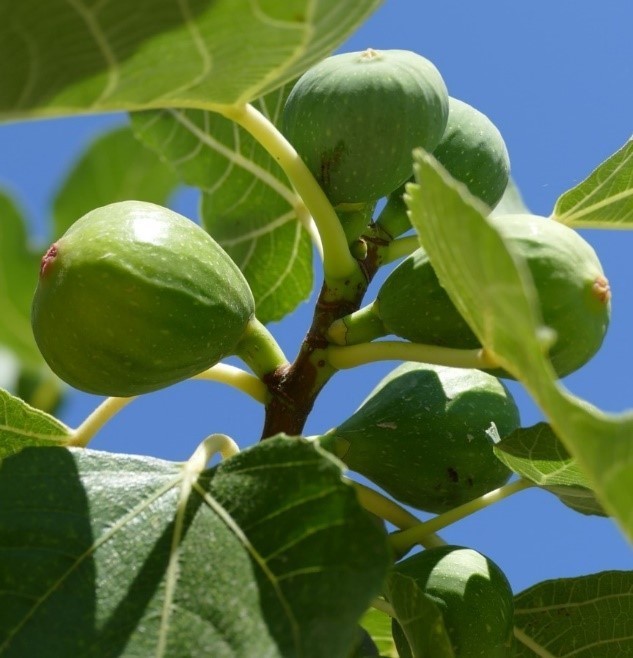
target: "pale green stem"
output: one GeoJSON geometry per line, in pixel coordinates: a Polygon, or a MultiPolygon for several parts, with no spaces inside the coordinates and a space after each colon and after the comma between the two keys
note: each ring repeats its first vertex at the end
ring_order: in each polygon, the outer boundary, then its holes
{"type": "MultiPolygon", "coordinates": [[[[371,488],[364,485],[358,482],[345,478],[356,490],[359,502],[365,509],[395,526],[401,529],[406,529],[416,527],[420,524],[420,520],[395,502],[371,488]]],[[[425,540],[424,548],[430,548],[446,544],[441,538],[431,533],[425,540]]]]}
{"type": "MultiPolygon", "coordinates": [[[[236,367],[225,364],[217,364],[211,368],[193,377],[193,379],[212,381],[226,384],[243,392],[264,405],[268,400],[268,390],[265,384],[255,376],[236,367]]],[[[75,429],[71,431],[71,437],[67,444],[73,446],[86,447],[99,430],[114,416],[138,396],[131,397],[110,397],[105,400],[75,429]]]]}
{"type": "Polygon", "coordinates": [[[317,226],[309,211],[301,199],[293,206],[299,220],[307,232],[318,253],[320,260],[323,261],[323,246],[317,226]]]}
{"type": "Polygon", "coordinates": [[[266,327],[256,317],[252,317],[248,324],[242,337],[234,350],[234,354],[244,361],[260,379],[273,372],[278,368],[288,363],[287,359],[274,337],[266,327]]]}
{"type": "Polygon", "coordinates": [[[269,399],[269,393],[265,384],[257,377],[237,367],[226,364],[220,363],[195,376],[193,379],[211,381],[222,383],[230,386],[243,392],[262,404],[266,404],[269,399]]]}
{"type": "Polygon", "coordinates": [[[325,277],[335,279],[344,279],[356,271],[358,265],[349,250],[345,233],[331,203],[308,168],[292,146],[275,126],[262,114],[249,104],[235,107],[216,108],[225,116],[239,125],[252,135],[272,156],[286,174],[307,207],[318,228],[323,247],[323,264],[325,277]]]}
{"type": "Polygon", "coordinates": [[[240,452],[239,447],[233,439],[224,434],[216,433],[205,438],[199,445],[186,463],[185,468],[188,475],[197,477],[206,467],[212,457],[219,452],[223,459],[228,459],[240,452]]]}
{"type": "Polygon", "coordinates": [[[378,597],[373,599],[370,606],[384,613],[393,618],[396,618],[396,614],[394,609],[392,605],[387,601],[382,598],[378,597]]]}
{"type": "Polygon", "coordinates": [[[499,366],[490,354],[481,348],[468,350],[450,348],[400,341],[379,341],[345,346],[330,345],[327,349],[327,357],[330,364],[337,369],[349,369],[362,365],[386,360],[409,361],[463,368],[487,369],[499,366]]]}
{"type": "Polygon", "coordinates": [[[71,439],[69,445],[82,447],[86,447],[98,431],[113,417],[126,406],[136,398],[136,396],[131,397],[109,397],[98,406],[77,428],[73,430],[71,439]]]}
{"type": "Polygon", "coordinates": [[[433,533],[454,523],[472,514],[504,499],[512,495],[535,485],[532,481],[525,479],[519,479],[472,500],[430,520],[419,524],[418,526],[395,533],[390,536],[390,542],[392,547],[397,554],[404,554],[416,544],[424,545],[425,540],[428,533],[433,533]]]}
{"type": "Polygon", "coordinates": [[[381,261],[381,265],[385,265],[397,260],[408,256],[415,251],[420,248],[420,243],[417,234],[396,239],[391,242],[385,247],[380,250],[381,261]]]}

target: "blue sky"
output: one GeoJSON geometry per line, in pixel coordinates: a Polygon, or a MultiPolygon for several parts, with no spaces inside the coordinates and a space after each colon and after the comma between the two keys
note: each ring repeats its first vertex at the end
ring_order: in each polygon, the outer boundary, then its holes
{"type": "MultiPolygon", "coordinates": [[[[608,0],[600,4],[583,0],[534,0],[530,2],[444,0],[433,4],[416,0],[388,0],[341,50],[361,50],[368,47],[412,49],[432,60],[440,70],[452,95],[466,101],[490,116],[504,135],[511,157],[513,174],[533,212],[548,216],[558,196],[579,181],[630,137],[633,130],[633,42],[630,37],[633,5],[629,0],[608,0]]],[[[527,491],[457,524],[442,534],[448,541],[475,547],[495,559],[508,575],[516,591],[545,578],[586,574],[606,569],[633,568],[630,548],[610,521],[577,515],[545,492],[527,491]]],[[[214,383],[185,383],[134,402],[94,440],[94,448],[146,454],[177,460],[185,459],[208,433],[227,432],[244,448],[258,439],[263,413],[257,404],[214,383]]],[[[11,191],[28,214],[34,238],[45,239],[50,201],[65,172],[94,134],[126,119],[120,115],[0,125],[0,184],[11,191]]],[[[633,407],[633,291],[630,283],[633,278],[633,233],[593,231],[582,234],[596,247],[613,290],[612,323],[602,350],[588,365],[565,380],[571,391],[612,412],[633,407]]],[[[381,364],[339,374],[321,395],[306,430],[308,434],[320,433],[345,419],[393,364],[381,364]]],[[[303,304],[293,316],[271,328],[290,357],[294,355],[310,318],[310,304],[303,304]]],[[[64,420],[74,426],[99,402],[95,396],[72,394],[64,410],[64,420]]],[[[521,405],[523,425],[531,425],[541,415],[517,384],[512,387],[521,405]]],[[[174,199],[175,208],[195,217],[196,196],[188,192],[174,199]]]]}

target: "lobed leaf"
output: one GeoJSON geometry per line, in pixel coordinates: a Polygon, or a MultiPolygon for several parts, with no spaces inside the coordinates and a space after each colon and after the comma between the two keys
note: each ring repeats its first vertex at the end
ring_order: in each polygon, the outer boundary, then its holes
{"type": "Polygon", "coordinates": [[[20,0],[0,0],[0,117],[11,118],[166,107],[202,107],[243,104],[298,76],[308,67],[334,50],[379,4],[379,0],[166,0],[139,0],[131,6],[128,0],[112,0],[102,3],[88,3],[77,0],[20,0]]]}
{"type": "Polygon", "coordinates": [[[587,477],[547,423],[540,423],[526,428],[519,428],[493,447],[498,458],[517,474],[534,482],[542,488],[558,496],[563,503],[582,513],[588,514],[605,515],[604,511],[591,490],[587,477]]]}
{"type": "Polygon", "coordinates": [[[563,194],[556,202],[552,218],[562,223],[579,228],[630,229],[633,224],[633,138],[630,138],[625,145],[600,165],[580,184],[563,194]]]}
{"type": "Polygon", "coordinates": [[[6,460],[0,470],[0,593],[0,655],[59,657],[211,655],[218,658],[346,656],[357,637],[356,622],[380,588],[390,560],[386,539],[358,503],[353,488],[343,482],[338,464],[308,441],[277,436],[197,475],[190,466],[149,458],[81,450],[26,450],[6,460]]]}
{"type": "Polygon", "coordinates": [[[443,286],[484,347],[506,371],[521,380],[544,412],[558,437],[586,475],[591,488],[607,513],[615,518],[629,538],[633,538],[633,508],[630,503],[630,493],[633,489],[633,412],[610,416],[568,393],[558,381],[546,354],[547,336],[542,327],[535,300],[536,294],[527,266],[519,257],[511,252],[498,232],[485,217],[486,209],[460,185],[456,184],[431,156],[418,151],[415,158],[416,185],[409,186],[407,200],[411,213],[411,220],[443,286]]]}
{"type": "Polygon", "coordinates": [[[54,237],[60,237],[72,223],[93,209],[118,201],[135,200],[151,202],[161,205],[167,205],[167,201],[178,184],[178,180],[171,167],[160,160],[156,154],[138,141],[134,136],[129,126],[121,126],[98,137],[81,155],[68,175],[55,197],[53,205],[54,237]]]}
{"type": "Polygon", "coordinates": [[[72,430],[52,416],[30,406],[20,399],[13,396],[0,388],[0,474],[2,460],[28,447],[64,446],[68,444],[72,430]]]}
{"type": "MultiPolygon", "coordinates": [[[[281,319],[310,295],[313,283],[311,242],[305,227],[310,219],[284,173],[273,158],[251,135],[231,121],[215,113],[172,109],[159,112],[134,113],[131,122],[138,137],[157,151],[173,165],[184,182],[200,189],[202,194],[201,223],[229,254],[243,272],[253,292],[260,321],[267,322],[281,319]]],[[[274,125],[279,122],[284,103],[292,85],[287,85],[255,101],[255,105],[274,125]]]]}
{"type": "Polygon", "coordinates": [[[515,655],[519,658],[560,658],[571,656],[578,658],[619,658],[623,656],[633,655],[633,571],[610,571],[583,577],[548,581],[538,584],[515,596],[515,655]]]}

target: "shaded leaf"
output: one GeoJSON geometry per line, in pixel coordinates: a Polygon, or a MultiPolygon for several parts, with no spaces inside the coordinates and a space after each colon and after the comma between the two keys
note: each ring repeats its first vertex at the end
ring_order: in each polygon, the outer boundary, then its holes
{"type": "Polygon", "coordinates": [[[356,639],[356,622],[382,584],[389,560],[385,537],[359,505],[354,490],[342,480],[339,465],[307,441],[275,437],[199,474],[190,466],[149,458],[81,450],[26,450],[4,462],[0,471],[0,548],[4,557],[0,563],[0,656],[69,657],[211,655],[218,658],[346,656],[356,639]],[[60,633],[59,628],[72,628],[72,632],[60,633]]]}
{"type": "Polygon", "coordinates": [[[56,196],[53,204],[54,238],[61,236],[72,223],[93,209],[115,202],[129,200],[149,201],[164,206],[178,184],[178,180],[171,167],[161,161],[154,152],[143,145],[135,138],[128,126],[121,126],[98,137],[84,152],[74,165],[56,196]]]}
{"type": "Polygon", "coordinates": [[[374,608],[370,608],[363,616],[361,620],[361,626],[367,631],[378,648],[381,656],[388,658],[398,658],[398,655],[391,631],[391,617],[385,613],[374,608]]]}
{"type": "Polygon", "coordinates": [[[31,407],[22,400],[13,396],[0,388],[0,461],[5,458],[29,447],[54,446],[63,446],[67,444],[71,436],[71,429],[47,413],[31,407]]]}
{"type": "Polygon", "coordinates": [[[506,371],[522,381],[546,415],[558,437],[586,475],[592,489],[607,512],[616,519],[629,537],[633,539],[633,507],[630,503],[630,493],[633,489],[633,413],[607,415],[567,392],[559,382],[546,355],[547,337],[543,335],[536,302],[536,292],[525,262],[512,253],[496,229],[485,217],[486,209],[461,186],[457,186],[443,169],[431,156],[417,152],[415,168],[417,185],[408,187],[407,202],[411,211],[411,220],[443,286],[484,347],[506,371]]]}
{"type": "Polygon", "coordinates": [[[519,658],[561,658],[572,655],[577,658],[617,658],[633,655],[633,571],[610,571],[588,576],[548,581],[538,584],[515,596],[515,655],[519,658]]]}
{"type": "MultiPolygon", "coordinates": [[[[215,113],[190,110],[167,110],[159,112],[136,113],[132,115],[133,127],[138,137],[155,149],[175,167],[184,182],[202,191],[201,223],[229,254],[243,272],[251,287],[256,303],[258,319],[263,322],[279,320],[309,296],[312,289],[312,248],[310,238],[302,223],[311,220],[279,165],[251,135],[231,121],[215,113]]],[[[291,84],[255,101],[255,106],[274,124],[278,123],[291,84]]]]}
{"type": "Polygon", "coordinates": [[[582,513],[604,515],[604,511],[590,488],[588,480],[575,461],[547,423],[539,423],[527,428],[519,428],[493,447],[498,458],[516,473],[530,480],[559,497],[564,504],[582,513]]]}
{"type": "Polygon", "coordinates": [[[562,223],[579,228],[583,227],[631,229],[633,225],[633,137],[625,145],[600,165],[580,184],[563,194],[556,203],[552,218],[562,223]]]}
{"type": "Polygon", "coordinates": [[[20,363],[37,368],[43,364],[43,360],[37,347],[31,330],[30,315],[32,299],[37,284],[39,268],[39,256],[30,250],[27,243],[27,233],[23,216],[14,203],[5,193],[0,193],[0,343],[14,353],[20,363]]]}
{"type": "Polygon", "coordinates": [[[129,0],[112,0],[102,3],[88,3],[77,0],[47,0],[46,4],[35,0],[0,0],[0,117],[48,116],[86,112],[165,107],[203,107],[238,104],[252,100],[302,73],[308,67],[334,50],[378,5],[380,0],[259,0],[138,0],[131,9],[129,0]]]}

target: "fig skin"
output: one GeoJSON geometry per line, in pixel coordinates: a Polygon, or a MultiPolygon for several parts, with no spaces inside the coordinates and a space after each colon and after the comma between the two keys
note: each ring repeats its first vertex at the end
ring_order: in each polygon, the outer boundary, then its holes
{"type": "Polygon", "coordinates": [[[72,386],[86,392],[107,396],[128,397],[160,389],[198,374],[232,353],[254,314],[254,301],[246,280],[227,254],[204,230],[187,218],[161,206],[145,202],[125,201],[93,210],[74,223],[43,257],[39,280],[32,305],[32,326],[36,341],[47,363],[58,376],[72,386]]]}
{"type": "Polygon", "coordinates": [[[505,484],[512,473],[494,454],[492,441],[502,439],[519,426],[519,413],[515,402],[505,385],[494,376],[478,370],[462,369],[416,363],[404,363],[387,375],[376,387],[352,416],[320,439],[321,445],[342,460],[347,466],[375,483],[399,501],[423,511],[441,514],[505,484]]]}
{"type": "Polygon", "coordinates": [[[506,145],[498,129],[487,116],[463,101],[450,97],[448,120],[442,139],[432,154],[456,180],[466,185],[470,192],[491,208],[495,207],[500,200],[508,184],[510,172],[510,160],[506,145]]]}
{"type": "Polygon", "coordinates": [[[297,82],[288,97],[283,112],[282,131],[297,151],[334,205],[374,202],[390,193],[412,175],[412,151],[416,146],[432,151],[439,142],[445,129],[448,113],[448,95],[444,81],[435,66],[425,58],[410,51],[369,49],[362,52],[345,53],[327,58],[306,72],[297,82]]]}
{"type": "MultiPolygon", "coordinates": [[[[456,658],[508,658],[512,655],[514,602],[511,587],[504,573],[491,559],[470,548],[449,545],[425,550],[397,563],[393,569],[394,573],[414,580],[423,592],[439,609],[456,658]]],[[[393,634],[398,644],[405,640],[402,632],[393,634]]],[[[392,586],[393,580],[390,576],[387,586],[388,592],[392,586]]],[[[406,655],[406,646],[401,654],[406,655]]]]}
{"type": "MultiPolygon", "coordinates": [[[[610,289],[596,252],[575,230],[547,218],[525,214],[495,216],[489,219],[505,239],[510,249],[526,262],[536,287],[543,324],[556,332],[556,340],[548,353],[555,371],[561,377],[577,370],[590,360],[602,345],[610,320],[610,289]]],[[[387,332],[414,342],[461,349],[473,349],[480,346],[479,341],[441,286],[425,252],[420,249],[401,262],[385,281],[377,296],[376,310],[387,332]]]]}

